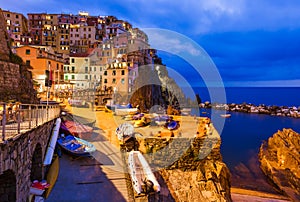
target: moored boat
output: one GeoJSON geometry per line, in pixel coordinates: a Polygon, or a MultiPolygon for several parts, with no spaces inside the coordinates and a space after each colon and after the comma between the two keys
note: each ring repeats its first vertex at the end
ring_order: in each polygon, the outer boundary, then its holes
{"type": "Polygon", "coordinates": [[[231,117],[231,114],[221,114],[220,116],[224,118],[228,118],[231,117]]]}
{"type": "Polygon", "coordinates": [[[82,139],[75,137],[71,135],[63,136],[65,135],[61,134],[57,141],[57,142],[62,149],[73,155],[78,156],[90,156],[92,152],[95,152],[96,150],[95,146],[91,143],[82,139]]]}
{"type": "Polygon", "coordinates": [[[156,192],[160,192],[160,186],[153,173],[151,169],[151,168],[142,154],[138,151],[132,151],[129,153],[128,160],[128,165],[129,171],[132,181],[133,187],[135,191],[138,195],[142,193],[148,194],[149,193],[154,191],[156,192]]]}
{"type": "Polygon", "coordinates": [[[63,132],[68,134],[69,133],[74,136],[82,139],[86,139],[90,138],[93,132],[93,128],[89,126],[81,124],[81,123],[73,121],[67,120],[66,120],[61,123],[60,131],[61,130],[63,132]]]}

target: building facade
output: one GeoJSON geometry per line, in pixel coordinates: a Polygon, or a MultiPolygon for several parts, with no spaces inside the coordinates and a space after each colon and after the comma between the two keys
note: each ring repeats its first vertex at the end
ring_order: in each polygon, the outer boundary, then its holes
{"type": "Polygon", "coordinates": [[[13,47],[20,46],[21,44],[22,37],[23,33],[27,33],[28,31],[28,25],[27,20],[23,14],[14,12],[7,11],[3,10],[4,17],[6,21],[6,28],[9,35],[12,40],[12,45],[13,47]]]}

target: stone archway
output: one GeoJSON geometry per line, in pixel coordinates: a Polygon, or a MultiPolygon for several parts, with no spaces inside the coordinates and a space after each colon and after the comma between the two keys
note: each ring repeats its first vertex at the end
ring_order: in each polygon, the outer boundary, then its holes
{"type": "Polygon", "coordinates": [[[41,145],[38,143],[36,146],[32,156],[31,170],[30,177],[31,183],[34,180],[39,180],[39,181],[43,179],[43,165],[42,167],[43,161],[43,154],[41,145]]]}
{"type": "Polygon", "coordinates": [[[1,176],[0,174],[0,200],[1,202],[5,202],[16,201],[16,178],[15,173],[11,170],[5,170],[1,176]]]}

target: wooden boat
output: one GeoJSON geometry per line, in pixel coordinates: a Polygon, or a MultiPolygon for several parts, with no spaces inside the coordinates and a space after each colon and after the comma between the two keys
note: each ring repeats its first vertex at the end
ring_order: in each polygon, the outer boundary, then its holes
{"type": "Polygon", "coordinates": [[[49,184],[49,185],[48,189],[45,190],[44,195],[45,199],[47,199],[51,192],[57,180],[59,172],[59,158],[57,154],[56,156],[54,156],[51,164],[48,170],[46,177],[46,179],[49,184]]]}
{"type": "Polygon", "coordinates": [[[69,153],[76,156],[90,156],[92,152],[96,151],[96,149],[94,145],[89,142],[79,138],[75,137],[71,135],[63,136],[65,135],[61,134],[57,141],[60,147],[69,153]]]}
{"type": "Polygon", "coordinates": [[[66,120],[61,123],[61,125],[60,130],[66,134],[66,133],[68,134],[69,133],[76,137],[78,137],[82,139],[89,139],[91,136],[93,132],[93,128],[89,126],[81,124],[80,122],[70,121],[71,120],[66,120]]]}
{"type": "Polygon", "coordinates": [[[228,118],[231,117],[231,114],[221,114],[220,116],[224,118],[228,118]]]}
{"type": "Polygon", "coordinates": [[[139,151],[131,151],[130,153],[129,151],[128,161],[128,165],[129,171],[132,181],[133,187],[135,191],[138,195],[142,193],[148,194],[149,193],[154,191],[156,192],[160,192],[160,186],[155,177],[149,165],[146,160],[143,156],[139,151]]]}

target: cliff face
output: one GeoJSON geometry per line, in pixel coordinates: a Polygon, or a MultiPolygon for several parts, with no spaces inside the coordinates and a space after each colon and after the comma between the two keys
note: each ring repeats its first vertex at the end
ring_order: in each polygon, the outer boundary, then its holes
{"type": "Polygon", "coordinates": [[[6,31],[5,21],[1,8],[0,11],[0,101],[7,102],[11,100],[18,101],[24,103],[38,103],[36,92],[33,87],[33,84],[31,72],[26,68],[28,68],[23,62],[21,58],[11,53],[9,43],[9,37],[6,31]]]}
{"type": "Polygon", "coordinates": [[[225,163],[222,162],[222,158],[220,152],[220,147],[221,143],[220,138],[214,137],[206,137],[192,138],[153,138],[145,139],[144,142],[140,142],[140,146],[142,150],[149,152],[146,156],[147,160],[152,167],[163,167],[158,172],[164,182],[161,194],[165,197],[169,196],[176,201],[231,201],[230,186],[230,173],[225,163]],[[171,158],[175,161],[170,161],[171,158]]]}
{"type": "Polygon", "coordinates": [[[139,71],[138,76],[135,80],[133,92],[132,96],[130,98],[130,103],[134,106],[139,105],[142,111],[147,111],[154,106],[161,106],[165,108],[165,110],[168,105],[177,106],[181,105],[185,103],[185,97],[182,91],[173,79],[169,77],[166,67],[162,63],[161,59],[157,56],[154,56],[153,64],[148,64],[153,62],[152,61],[148,61],[146,56],[144,56],[144,61],[140,61],[139,71]]]}
{"type": "Polygon", "coordinates": [[[267,142],[263,143],[260,148],[259,156],[259,160],[261,164],[261,169],[270,180],[284,193],[288,196],[294,201],[300,201],[300,152],[300,134],[297,133],[290,129],[283,129],[283,131],[279,131],[269,138],[267,142]]]}

